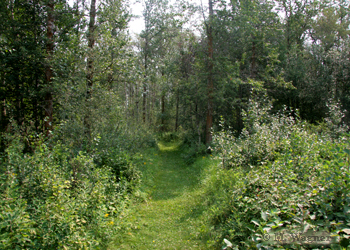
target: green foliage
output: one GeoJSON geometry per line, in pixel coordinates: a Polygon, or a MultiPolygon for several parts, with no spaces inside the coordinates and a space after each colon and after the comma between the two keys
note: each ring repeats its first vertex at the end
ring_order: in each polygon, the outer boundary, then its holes
{"type": "MultiPolygon", "coordinates": [[[[326,231],[336,236],[335,242],[344,237],[350,224],[350,216],[349,212],[350,202],[349,193],[350,189],[349,146],[349,134],[340,134],[336,139],[332,130],[326,130],[327,124],[316,126],[300,121],[289,114],[270,114],[270,109],[263,106],[258,108],[258,104],[253,103],[252,107],[245,116],[246,127],[239,138],[235,138],[231,133],[224,131],[216,135],[216,147],[220,154],[221,165],[211,169],[205,182],[206,187],[209,222],[213,227],[208,226],[205,231],[209,232],[213,237],[212,244],[217,245],[221,243],[224,237],[241,249],[267,247],[267,243],[262,241],[262,236],[269,232],[276,232],[283,230],[290,232],[302,232],[306,230],[321,231],[326,231]]],[[[331,128],[336,125],[332,123],[331,128]]]]}
{"type": "Polygon", "coordinates": [[[202,156],[207,154],[207,147],[203,144],[199,144],[193,141],[189,144],[183,144],[182,146],[182,150],[183,152],[181,156],[185,160],[186,164],[190,165],[193,164],[198,157],[202,156]]]}
{"type": "Polygon", "coordinates": [[[179,141],[181,136],[177,133],[171,132],[164,132],[159,135],[159,140],[165,142],[174,142],[179,141]]]}
{"type": "Polygon", "coordinates": [[[114,170],[107,166],[96,167],[92,158],[81,152],[77,155],[71,154],[67,148],[60,144],[55,145],[50,150],[44,143],[37,147],[33,155],[22,154],[23,147],[17,138],[7,149],[7,159],[5,163],[5,171],[1,171],[1,201],[0,206],[1,234],[0,249],[7,249],[104,249],[119,228],[119,217],[124,211],[128,203],[133,184],[125,178],[115,179],[114,170]]]}
{"type": "Polygon", "coordinates": [[[124,151],[118,151],[112,148],[106,149],[94,155],[94,160],[98,166],[103,168],[105,167],[109,167],[114,175],[116,181],[123,180],[128,182],[129,191],[132,191],[138,187],[140,183],[140,173],[137,166],[133,162],[138,162],[143,159],[137,155],[131,156],[128,152],[124,151]]]}

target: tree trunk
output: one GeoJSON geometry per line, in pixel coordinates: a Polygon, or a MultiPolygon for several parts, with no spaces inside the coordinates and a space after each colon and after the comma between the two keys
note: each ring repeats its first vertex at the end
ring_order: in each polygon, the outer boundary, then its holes
{"type": "Polygon", "coordinates": [[[0,120],[1,132],[2,132],[6,130],[8,118],[7,120],[6,100],[7,99],[3,99],[3,102],[2,100],[1,105],[0,120]]]}
{"type": "Polygon", "coordinates": [[[178,130],[179,116],[179,86],[176,91],[176,110],[175,125],[175,132],[179,131],[178,130]]]}
{"type": "Polygon", "coordinates": [[[254,42],[255,37],[253,37],[252,45],[252,49],[251,66],[251,70],[250,74],[252,79],[255,79],[256,77],[256,47],[255,40],[254,42]]]}
{"type": "Polygon", "coordinates": [[[238,134],[240,134],[242,132],[243,128],[242,110],[243,96],[243,85],[241,84],[239,84],[238,89],[239,97],[239,101],[236,107],[236,111],[237,127],[238,134]]]}
{"type": "Polygon", "coordinates": [[[161,131],[164,132],[165,130],[165,118],[164,120],[165,112],[165,95],[166,94],[162,93],[161,100],[161,131]]]}
{"type": "Polygon", "coordinates": [[[45,71],[46,77],[47,89],[45,95],[45,116],[44,125],[46,133],[46,137],[50,135],[50,131],[52,131],[53,121],[53,98],[51,86],[52,82],[52,78],[53,74],[50,60],[51,60],[54,48],[53,36],[54,34],[54,17],[53,13],[54,9],[54,1],[50,0],[47,5],[47,40],[46,49],[48,60],[45,71]]]}
{"type": "Polygon", "coordinates": [[[137,83],[136,81],[135,90],[135,101],[136,99],[135,106],[135,113],[136,117],[135,119],[138,124],[139,120],[139,103],[138,88],[137,83]]]}
{"type": "Polygon", "coordinates": [[[213,37],[212,30],[213,8],[213,4],[212,0],[209,0],[209,22],[207,25],[208,47],[208,74],[207,99],[208,97],[207,106],[206,131],[206,143],[207,145],[211,143],[212,141],[212,134],[211,130],[213,125],[213,91],[214,87],[213,82],[213,37]]]}
{"type": "Polygon", "coordinates": [[[146,85],[144,82],[143,93],[143,123],[146,123],[146,92],[147,90],[146,85]]]}
{"type": "Polygon", "coordinates": [[[88,30],[88,49],[87,68],[87,72],[86,77],[87,81],[87,85],[86,100],[87,108],[84,121],[86,130],[86,135],[87,133],[88,138],[91,138],[91,123],[89,114],[90,112],[90,105],[89,103],[91,99],[92,95],[93,80],[94,72],[94,63],[93,50],[95,43],[95,32],[96,4],[96,0],[91,0],[90,11],[90,18],[88,30]]]}
{"type": "Polygon", "coordinates": [[[147,73],[148,63],[147,59],[148,59],[147,55],[148,51],[148,43],[147,38],[146,36],[145,49],[145,59],[144,57],[145,62],[144,66],[145,70],[144,78],[143,91],[143,104],[142,102],[143,108],[143,122],[145,125],[146,121],[146,107],[147,101],[146,103],[147,83],[147,73]]]}

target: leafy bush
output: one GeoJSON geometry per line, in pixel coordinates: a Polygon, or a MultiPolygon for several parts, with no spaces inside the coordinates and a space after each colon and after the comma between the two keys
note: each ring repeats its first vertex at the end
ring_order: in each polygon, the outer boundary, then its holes
{"type": "Polygon", "coordinates": [[[180,138],[179,134],[178,134],[174,132],[162,132],[164,133],[160,133],[158,137],[160,141],[169,142],[174,142],[179,140],[180,138]]]}
{"type": "Polygon", "coordinates": [[[207,149],[206,145],[197,143],[196,144],[193,140],[191,144],[183,144],[181,148],[183,153],[181,155],[184,160],[185,160],[186,164],[190,165],[194,163],[197,158],[202,155],[206,155],[207,153],[207,149]]]}
{"type": "Polygon", "coordinates": [[[108,166],[111,170],[117,181],[122,179],[126,180],[130,189],[133,190],[139,186],[140,182],[140,172],[133,162],[138,162],[141,160],[138,154],[134,154],[132,157],[127,151],[118,151],[114,148],[109,148],[104,150],[98,151],[94,156],[94,162],[100,167],[108,166]]]}
{"type": "Polygon", "coordinates": [[[119,218],[123,213],[129,201],[130,183],[124,178],[116,179],[112,169],[105,165],[98,167],[94,164],[93,159],[81,152],[77,155],[71,154],[69,150],[59,143],[50,149],[43,143],[37,147],[32,155],[22,154],[23,146],[18,140],[14,140],[6,152],[7,156],[4,166],[5,171],[0,172],[1,183],[0,190],[0,249],[106,249],[107,245],[120,227],[119,218]]]}
{"type": "MultiPolygon", "coordinates": [[[[240,137],[236,138],[229,131],[224,131],[216,135],[215,142],[220,153],[221,167],[212,168],[205,181],[208,212],[211,226],[204,230],[213,237],[212,244],[216,246],[220,245],[224,237],[241,249],[254,248],[269,248],[268,244],[262,241],[263,234],[284,230],[291,232],[299,232],[305,230],[321,231],[325,230],[333,235],[337,235],[336,239],[346,246],[350,224],[350,201],[349,134],[342,134],[339,138],[334,138],[334,123],[331,130],[326,130],[327,124],[317,126],[302,122],[290,115],[281,113],[272,115],[268,108],[259,108],[257,104],[253,104],[253,108],[248,111],[245,118],[246,126],[240,137]]],[[[300,246],[288,246],[288,248],[300,248],[300,246]]]]}

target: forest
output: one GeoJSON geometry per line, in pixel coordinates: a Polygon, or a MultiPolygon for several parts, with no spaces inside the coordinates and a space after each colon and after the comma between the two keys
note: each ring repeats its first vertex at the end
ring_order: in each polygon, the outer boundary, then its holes
{"type": "Polygon", "coordinates": [[[127,0],[0,0],[0,249],[350,249],[350,3],[346,0],[218,0],[196,1],[142,0],[144,28],[139,34],[132,34],[129,24],[134,17],[132,13],[133,3],[127,0]],[[313,235],[320,233],[331,240],[311,243],[304,240],[269,240],[278,234],[313,235]]]}

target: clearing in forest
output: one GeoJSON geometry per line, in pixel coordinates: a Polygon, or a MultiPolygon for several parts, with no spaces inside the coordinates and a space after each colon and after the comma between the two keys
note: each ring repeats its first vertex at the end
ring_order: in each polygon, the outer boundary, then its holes
{"type": "Polygon", "coordinates": [[[137,203],[128,216],[126,230],[116,240],[113,244],[110,249],[143,249],[147,250],[154,249],[177,249],[181,250],[192,249],[207,249],[204,241],[199,239],[198,234],[201,227],[201,215],[203,211],[199,198],[201,193],[199,180],[206,161],[202,159],[193,164],[186,164],[179,149],[179,145],[174,143],[170,144],[159,144],[159,150],[155,150],[151,151],[148,161],[144,163],[142,171],[143,177],[144,187],[150,195],[147,200],[147,202],[137,203]]]}

